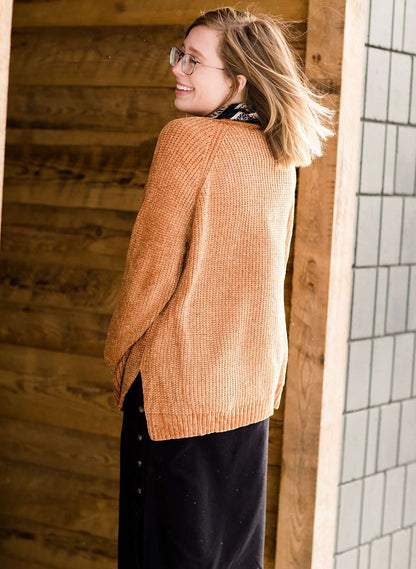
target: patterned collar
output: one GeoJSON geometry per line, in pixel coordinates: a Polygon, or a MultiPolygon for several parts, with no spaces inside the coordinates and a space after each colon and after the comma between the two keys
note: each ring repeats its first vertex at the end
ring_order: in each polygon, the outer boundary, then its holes
{"type": "Polygon", "coordinates": [[[208,115],[206,117],[217,119],[227,119],[251,123],[256,124],[260,124],[260,121],[258,115],[252,107],[250,107],[243,103],[235,103],[220,108],[208,115]]]}

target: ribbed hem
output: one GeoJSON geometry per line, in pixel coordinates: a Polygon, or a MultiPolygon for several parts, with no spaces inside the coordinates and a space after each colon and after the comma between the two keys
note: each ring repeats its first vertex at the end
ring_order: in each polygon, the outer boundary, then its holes
{"type": "Polygon", "coordinates": [[[274,414],[273,401],[265,400],[266,401],[246,405],[228,412],[193,413],[179,416],[171,414],[155,413],[146,413],[146,418],[148,430],[151,439],[155,441],[160,440],[176,439],[203,435],[215,432],[222,432],[227,431],[261,421],[274,414]]]}

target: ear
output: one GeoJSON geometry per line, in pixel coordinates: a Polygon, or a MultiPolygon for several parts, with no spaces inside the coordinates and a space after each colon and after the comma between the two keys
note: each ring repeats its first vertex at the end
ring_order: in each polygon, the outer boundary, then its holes
{"type": "Polygon", "coordinates": [[[244,75],[240,74],[236,76],[238,77],[237,78],[239,83],[238,93],[241,93],[244,89],[247,83],[247,79],[244,75]]]}

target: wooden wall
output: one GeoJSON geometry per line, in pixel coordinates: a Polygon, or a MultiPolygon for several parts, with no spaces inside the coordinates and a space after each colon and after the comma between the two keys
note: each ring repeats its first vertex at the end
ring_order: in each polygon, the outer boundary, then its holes
{"type": "MultiPolygon", "coordinates": [[[[113,404],[111,377],[103,361],[104,340],[121,279],[131,229],[140,206],[151,157],[159,130],[171,119],[182,115],[173,106],[173,77],[168,62],[168,48],[180,42],[187,26],[201,10],[218,7],[216,2],[116,0],[57,0],[53,2],[16,0],[14,5],[6,147],[2,245],[0,269],[0,421],[3,439],[0,449],[0,566],[9,569],[79,569],[116,567],[119,437],[122,417],[113,404]]],[[[284,404],[271,420],[265,569],[272,569],[274,562],[284,404]]],[[[262,10],[298,20],[306,18],[307,0],[264,1],[257,4],[262,10]]],[[[285,299],[290,299],[292,263],[289,259],[285,299]]],[[[295,47],[303,57],[305,36],[299,37],[295,47]]],[[[296,27],[305,33],[305,21],[296,27]]]]}
{"type": "Polygon", "coordinates": [[[3,194],[4,162],[6,128],[6,120],[7,104],[10,58],[12,18],[13,6],[13,0],[3,0],[0,4],[0,245],[1,243],[1,225],[3,194]]]}

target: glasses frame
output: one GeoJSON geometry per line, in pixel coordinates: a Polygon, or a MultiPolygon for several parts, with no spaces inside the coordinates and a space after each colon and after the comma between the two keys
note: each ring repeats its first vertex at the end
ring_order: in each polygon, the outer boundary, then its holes
{"type": "Polygon", "coordinates": [[[201,63],[195,57],[190,54],[188,54],[183,51],[175,46],[170,49],[170,64],[173,68],[181,60],[181,68],[183,73],[187,75],[192,75],[194,71],[197,64],[203,66],[212,68],[225,71],[225,69],[201,63]],[[185,70],[185,66],[187,63],[186,57],[188,57],[190,62],[193,64],[192,70],[189,74],[185,70]],[[176,51],[173,50],[177,50],[179,52],[179,56],[178,60],[175,64],[174,62],[176,51]]]}

